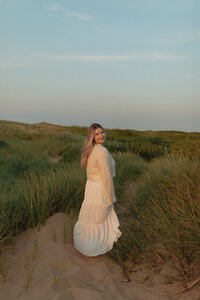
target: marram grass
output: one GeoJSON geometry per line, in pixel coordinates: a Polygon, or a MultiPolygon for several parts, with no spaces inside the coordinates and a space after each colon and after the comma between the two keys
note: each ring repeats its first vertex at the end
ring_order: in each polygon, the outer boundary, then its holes
{"type": "Polygon", "coordinates": [[[174,156],[154,161],[143,176],[141,177],[136,191],[133,195],[128,208],[126,217],[122,222],[122,230],[123,234],[116,245],[113,250],[112,257],[122,265],[127,258],[135,259],[141,257],[152,267],[155,263],[155,257],[162,257],[163,262],[167,261],[172,263],[180,276],[180,280],[184,283],[194,280],[200,276],[200,191],[200,162],[196,160],[191,160],[184,157],[174,156]]]}
{"type": "MultiPolygon", "coordinates": [[[[121,226],[122,235],[110,253],[113,259],[125,268],[127,258],[134,260],[142,259],[147,262],[150,267],[155,266],[157,257],[162,260],[163,266],[166,261],[171,261],[179,274],[180,280],[187,283],[200,277],[200,181],[199,144],[197,140],[199,134],[193,139],[192,134],[187,134],[173,133],[173,139],[170,133],[160,133],[147,132],[134,134],[135,143],[132,139],[131,133],[127,130],[127,141],[120,130],[119,140],[115,138],[116,131],[112,131],[113,137],[107,140],[107,146],[116,161],[116,176],[114,180],[116,193],[118,201],[115,206],[121,226]],[[127,182],[137,183],[133,187],[133,191],[129,190],[127,196],[127,182]],[[146,162],[140,157],[155,158],[150,162],[146,162]],[[166,154],[162,159],[155,157],[166,154]],[[123,215],[119,212],[123,206],[123,215]],[[196,160],[192,158],[194,152],[196,160]]],[[[48,136],[46,128],[45,134],[36,128],[29,126],[31,130],[35,130],[34,135],[30,132],[21,134],[19,129],[12,137],[12,131],[0,141],[0,247],[4,247],[11,238],[27,228],[43,225],[48,217],[60,211],[70,213],[76,218],[83,200],[86,175],[80,166],[80,156],[83,143],[83,137],[67,132],[56,133],[51,130],[48,136]],[[56,164],[52,164],[48,158],[52,156],[62,158],[56,164]]],[[[75,128],[78,133],[79,128],[75,128]]]]}
{"type": "Polygon", "coordinates": [[[54,170],[52,169],[44,173],[38,174],[30,171],[25,175],[24,179],[18,180],[12,186],[8,194],[3,194],[0,203],[0,239],[2,240],[7,237],[16,235],[21,231],[31,227],[38,226],[44,223],[48,217],[60,211],[64,211],[69,213],[78,211],[80,207],[83,198],[85,178],[83,171],[79,168],[77,163],[66,164],[54,170]]]}

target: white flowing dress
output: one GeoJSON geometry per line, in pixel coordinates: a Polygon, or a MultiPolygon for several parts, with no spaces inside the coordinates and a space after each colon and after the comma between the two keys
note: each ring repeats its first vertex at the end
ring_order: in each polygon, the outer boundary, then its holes
{"type": "Polygon", "coordinates": [[[99,144],[96,144],[88,158],[87,169],[87,180],[85,188],[84,199],[79,214],[78,219],[74,227],[73,235],[74,243],[74,247],[83,254],[89,256],[95,256],[106,253],[113,248],[113,243],[116,242],[122,233],[118,228],[120,224],[114,209],[114,204],[116,200],[113,183],[113,178],[115,175],[115,162],[106,148],[99,144]]]}

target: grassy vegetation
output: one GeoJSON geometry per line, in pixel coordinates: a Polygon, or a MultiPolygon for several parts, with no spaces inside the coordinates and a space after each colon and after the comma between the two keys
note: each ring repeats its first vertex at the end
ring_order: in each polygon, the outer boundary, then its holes
{"type": "MultiPolygon", "coordinates": [[[[179,153],[187,156],[200,158],[200,132],[193,132],[189,133],[178,131],[143,131],[112,129],[106,129],[107,139],[105,144],[111,152],[129,152],[137,154],[145,159],[150,160],[157,157],[161,157],[167,154],[179,153]]],[[[53,137],[54,138],[61,133],[66,132],[74,134],[74,136],[78,135],[80,139],[84,137],[87,131],[87,127],[69,126],[61,126],[44,123],[32,124],[34,125],[5,121],[0,121],[0,136],[3,138],[14,138],[31,141],[47,141],[53,137]]],[[[0,146],[1,148],[1,141],[0,146]]]]}
{"type": "MultiPolygon", "coordinates": [[[[117,199],[116,210],[120,220],[122,235],[110,253],[111,257],[126,270],[126,260],[142,261],[147,263],[150,268],[160,271],[167,262],[171,262],[179,275],[178,279],[186,284],[200,277],[200,243],[199,239],[200,231],[200,146],[199,133],[138,131],[112,129],[114,130],[106,130],[107,138],[105,145],[112,154],[116,162],[116,176],[114,180],[117,199]],[[132,189],[126,190],[130,181],[133,185],[132,189]]],[[[80,166],[80,157],[84,138],[87,128],[58,126],[45,123],[31,125],[27,124],[0,121],[0,246],[4,255],[4,249],[14,236],[26,229],[43,224],[48,217],[60,211],[67,212],[77,217],[83,199],[86,175],[80,166]],[[58,162],[52,163],[50,158],[59,158],[58,162]]]]}
{"type": "Polygon", "coordinates": [[[125,215],[122,218],[122,230],[125,234],[120,239],[113,251],[112,256],[119,264],[125,268],[125,263],[126,259],[136,260],[140,257],[142,261],[147,263],[152,268],[161,270],[165,263],[170,261],[173,266],[180,275],[179,279],[185,284],[199,277],[200,273],[199,263],[200,259],[200,242],[199,238],[200,234],[200,162],[198,161],[179,156],[174,156],[166,158],[158,159],[149,165],[148,168],[139,180],[136,191],[132,191],[125,215]]]}

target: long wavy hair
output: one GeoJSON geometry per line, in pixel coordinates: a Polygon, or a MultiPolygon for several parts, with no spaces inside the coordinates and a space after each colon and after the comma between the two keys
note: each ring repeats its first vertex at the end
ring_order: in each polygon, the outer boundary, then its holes
{"type": "Polygon", "coordinates": [[[83,151],[81,157],[81,164],[82,168],[86,168],[88,159],[89,156],[92,151],[93,148],[95,144],[94,136],[96,128],[100,128],[104,130],[104,129],[101,125],[97,123],[92,123],[94,124],[91,124],[88,130],[87,136],[86,136],[83,148],[83,151]]]}

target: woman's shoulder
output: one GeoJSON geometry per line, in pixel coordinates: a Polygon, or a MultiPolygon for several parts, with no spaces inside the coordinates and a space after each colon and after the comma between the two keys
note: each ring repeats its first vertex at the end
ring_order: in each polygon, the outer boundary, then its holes
{"type": "Polygon", "coordinates": [[[108,151],[106,147],[100,144],[96,144],[95,147],[96,150],[99,151],[103,152],[104,150],[104,152],[107,151],[108,151]]]}
{"type": "Polygon", "coordinates": [[[99,154],[97,155],[107,155],[105,156],[109,155],[109,152],[106,147],[100,144],[96,144],[98,145],[95,145],[95,152],[99,154]]]}

